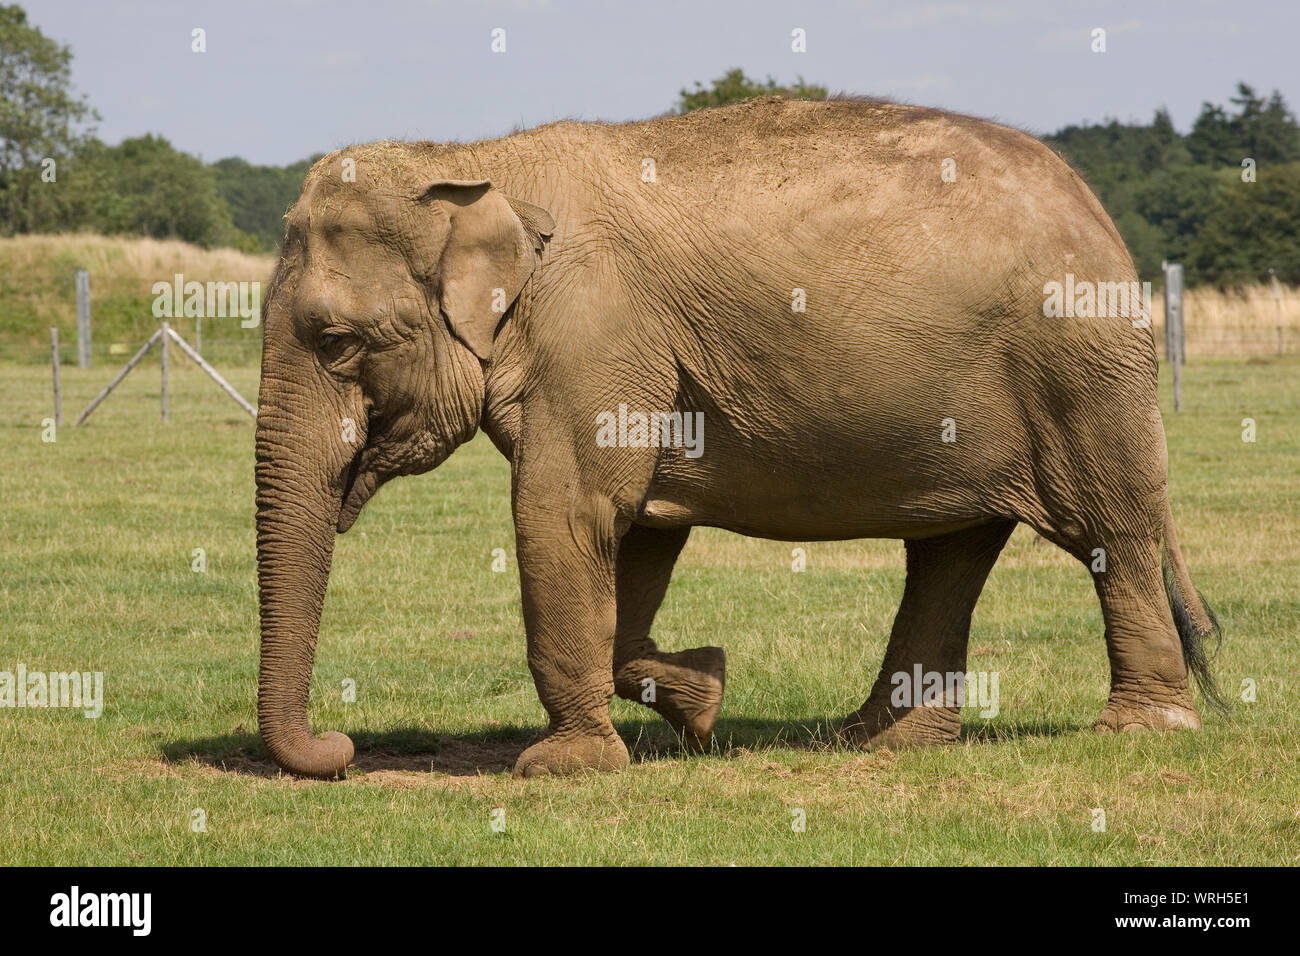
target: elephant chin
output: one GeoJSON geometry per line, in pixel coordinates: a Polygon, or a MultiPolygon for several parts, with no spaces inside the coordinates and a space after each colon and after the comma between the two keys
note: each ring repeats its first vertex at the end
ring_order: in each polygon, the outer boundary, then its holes
{"type": "Polygon", "coordinates": [[[380,478],[377,472],[369,469],[353,475],[344,496],[336,527],[338,534],[346,533],[355,522],[363,506],[374,494],[380,483],[380,478]]]}
{"type": "Polygon", "coordinates": [[[422,451],[416,455],[395,453],[391,445],[368,446],[359,451],[349,467],[336,527],[337,533],[342,534],[352,527],[364,506],[380,487],[391,478],[406,475],[421,474],[434,469],[447,459],[458,444],[426,436],[422,441],[411,443],[422,451]]]}

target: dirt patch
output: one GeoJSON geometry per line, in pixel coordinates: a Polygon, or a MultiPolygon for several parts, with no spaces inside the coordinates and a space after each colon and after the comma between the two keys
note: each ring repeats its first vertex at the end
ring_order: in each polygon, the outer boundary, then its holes
{"type": "Polygon", "coordinates": [[[517,741],[489,741],[452,738],[442,742],[435,753],[388,753],[377,751],[359,753],[351,767],[365,774],[375,774],[393,771],[435,773],[457,776],[476,776],[484,774],[510,772],[523,748],[517,741]]]}

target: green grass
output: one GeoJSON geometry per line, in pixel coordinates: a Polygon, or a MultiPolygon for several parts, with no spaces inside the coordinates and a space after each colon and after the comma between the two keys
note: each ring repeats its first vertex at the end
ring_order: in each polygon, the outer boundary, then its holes
{"type": "MultiPolygon", "coordinates": [[[[967,709],[961,744],[934,750],[863,754],[830,745],[828,726],[861,703],[874,676],[903,583],[900,542],[810,543],[806,573],[790,571],[791,546],[697,529],[681,560],[655,632],[666,650],[719,642],[729,650],[728,688],[714,753],[684,756],[653,713],[617,700],[613,715],[634,756],[624,773],[519,782],[508,775],[512,760],[544,722],[525,663],[505,461],[480,437],[433,474],[398,481],[383,490],[339,544],[321,635],[311,709],[314,727],[351,733],[359,755],[346,783],[304,782],[277,776],[254,733],[257,648],[251,421],[192,368],[175,373],[171,425],[159,424],[157,363],[145,364],[79,429],[67,424],[114,372],[108,363],[64,370],[65,422],[54,444],[41,443],[41,419],[51,414],[47,368],[0,365],[4,459],[0,480],[0,670],[103,670],[108,706],[98,721],[67,710],[0,709],[0,864],[518,863],[867,864],[1300,864],[1300,737],[1295,712],[1300,637],[1297,358],[1196,362],[1186,370],[1183,414],[1167,413],[1175,516],[1194,580],[1218,611],[1227,639],[1214,668],[1234,699],[1247,677],[1258,684],[1256,703],[1236,703],[1230,720],[1208,713],[1203,733],[1099,737],[1088,730],[1104,703],[1108,682],[1100,613],[1085,569],[1020,528],[993,573],[973,620],[970,668],[1000,672],[1001,713],[986,721],[967,709]],[[1258,442],[1241,442],[1241,419],[1257,420],[1258,442]],[[496,547],[512,556],[508,573],[491,572],[496,547]],[[190,571],[193,549],[206,549],[207,573],[190,571]],[[343,680],[356,681],[356,703],[343,703],[343,680]],[[496,807],[505,809],[505,833],[489,827],[496,807]],[[806,832],[791,831],[793,810],[806,812],[806,832]],[[191,815],[204,809],[207,832],[192,832],[191,815]],[[1096,807],[1107,812],[1106,832],[1091,829],[1096,807]]],[[[229,377],[246,396],[256,395],[256,370],[235,367],[229,377]]]]}

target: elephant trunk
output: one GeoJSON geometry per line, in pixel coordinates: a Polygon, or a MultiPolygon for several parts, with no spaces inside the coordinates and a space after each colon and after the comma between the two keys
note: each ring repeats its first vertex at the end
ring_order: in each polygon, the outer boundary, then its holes
{"type": "Polygon", "coordinates": [[[351,739],[337,731],[313,736],[306,716],[319,623],[328,580],[343,486],[349,462],[337,438],[320,425],[311,426],[283,409],[320,409],[320,396],[296,395],[264,377],[256,436],[256,514],[261,643],[258,697],[259,729],[266,748],[280,768],[303,777],[339,778],[355,754],[351,739]]]}

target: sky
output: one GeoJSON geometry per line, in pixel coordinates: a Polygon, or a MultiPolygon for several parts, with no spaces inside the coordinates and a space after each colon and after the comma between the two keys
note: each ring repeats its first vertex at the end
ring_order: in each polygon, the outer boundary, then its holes
{"type": "Polygon", "coordinates": [[[282,165],[347,144],[378,139],[475,140],[562,118],[621,120],[655,116],[672,108],[682,87],[713,79],[732,66],[786,83],[798,76],[838,91],[888,97],[988,117],[1041,135],[1067,124],[1108,119],[1145,122],[1163,105],[1185,133],[1205,100],[1224,104],[1241,79],[1264,91],[1280,88],[1294,110],[1300,107],[1300,0],[1096,0],[1008,0],[1001,2],[774,0],[210,0],[17,0],[44,34],[73,49],[73,82],[101,115],[97,134],[108,143],[151,132],[210,162],[236,154],[254,163],[282,165]],[[1092,52],[1094,29],[1105,29],[1105,53],[1092,52]],[[206,53],[192,51],[194,29],[205,31],[206,53]],[[493,30],[504,30],[505,52],[493,52],[493,30]],[[806,51],[792,50],[794,30],[804,30],[806,51]]]}

